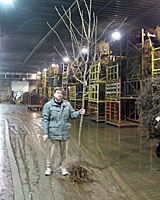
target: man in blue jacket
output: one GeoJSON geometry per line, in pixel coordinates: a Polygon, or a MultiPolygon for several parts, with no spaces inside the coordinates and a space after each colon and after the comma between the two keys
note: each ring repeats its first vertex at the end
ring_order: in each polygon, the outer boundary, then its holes
{"type": "Polygon", "coordinates": [[[65,101],[62,100],[63,94],[63,88],[57,87],[54,90],[54,97],[51,101],[47,102],[44,106],[43,113],[43,129],[44,131],[43,136],[43,140],[46,141],[50,138],[50,143],[49,150],[47,158],[46,168],[45,175],[47,176],[51,175],[52,171],[53,156],[56,148],[60,147],[60,162],[59,167],[61,171],[62,175],[68,175],[68,172],[65,167],[66,161],[66,157],[68,142],[71,136],[71,126],[70,119],[74,119],[80,117],[81,114],[85,114],[85,109],[80,109],[82,110],[76,111],[74,110],[69,102],[65,101]]]}

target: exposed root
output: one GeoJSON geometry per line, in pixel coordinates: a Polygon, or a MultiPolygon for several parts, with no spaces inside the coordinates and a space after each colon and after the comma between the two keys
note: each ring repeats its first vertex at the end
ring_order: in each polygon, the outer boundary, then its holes
{"type": "Polygon", "coordinates": [[[68,168],[69,172],[69,180],[73,182],[81,183],[92,182],[94,181],[93,176],[98,173],[99,173],[99,171],[95,169],[91,168],[89,168],[86,166],[84,166],[82,162],[78,162],[73,164],[68,168]]]}

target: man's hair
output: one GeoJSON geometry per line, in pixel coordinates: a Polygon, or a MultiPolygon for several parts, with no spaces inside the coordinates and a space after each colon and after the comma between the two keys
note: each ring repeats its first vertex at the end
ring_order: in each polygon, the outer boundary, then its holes
{"type": "Polygon", "coordinates": [[[59,90],[63,93],[64,93],[64,89],[61,87],[56,87],[54,88],[54,92],[55,94],[57,90],[59,90]]]}

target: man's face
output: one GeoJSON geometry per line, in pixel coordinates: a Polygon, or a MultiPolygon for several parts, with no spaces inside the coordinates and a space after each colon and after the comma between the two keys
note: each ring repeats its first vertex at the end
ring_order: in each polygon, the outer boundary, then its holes
{"type": "Polygon", "coordinates": [[[63,92],[60,90],[56,90],[56,93],[55,91],[54,96],[57,102],[61,102],[63,96],[63,92]]]}

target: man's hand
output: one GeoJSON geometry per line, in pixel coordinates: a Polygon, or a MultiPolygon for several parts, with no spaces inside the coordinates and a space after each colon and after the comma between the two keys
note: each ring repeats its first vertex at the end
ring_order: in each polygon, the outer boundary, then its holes
{"type": "Polygon", "coordinates": [[[83,115],[85,114],[85,109],[80,109],[80,114],[83,115]]]}
{"type": "Polygon", "coordinates": [[[43,140],[45,143],[48,139],[48,135],[43,135],[43,140]]]}

